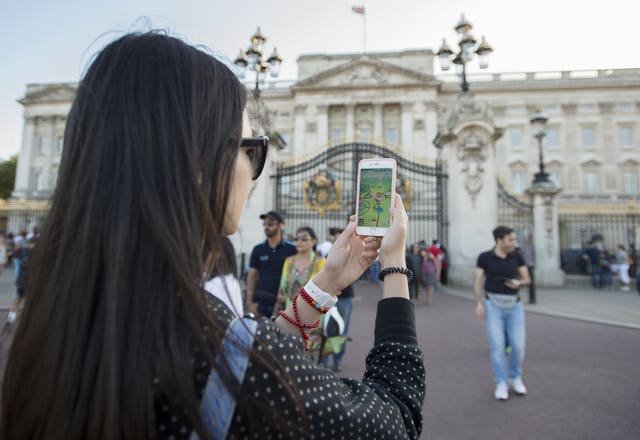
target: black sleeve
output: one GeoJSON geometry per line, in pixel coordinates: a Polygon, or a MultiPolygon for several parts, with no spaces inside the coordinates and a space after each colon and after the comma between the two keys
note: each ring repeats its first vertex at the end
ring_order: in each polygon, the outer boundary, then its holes
{"type": "Polygon", "coordinates": [[[476,265],[478,269],[479,268],[485,270],[485,262],[484,253],[481,253],[478,257],[476,265]]]}
{"type": "MultiPolygon", "coordinates": [[[[272,356],[276,362],[283,366],[306,414],[310,433],[325,433],[327,438],[338,439],[368,438],[375,439],[399,438],[404,439],[418,439],[422,428],[422,407],[425,395],[425,372],[422,353],[417,345],[413,304],[404,298],[392,298],[379,301],[375,333],[375,343],[366,360],[366,370],[362,383],[352,379],[340,379],[330,370],[317,362],[305,353],[299,336],[282,334],[272,321],[265,319],[259,321],[257,341],[253,348],[263,355],[272,356]]],[[[265,408],[277,408],[277,416],[268,410],[256,412],[266,438],[280,438],[295,439],[306,438],[300,423],[300,418],[295,417],[295,406],[282,387],[276,373],[262,366],[250,362],[243,384],[243,392],[260,400],[265,408]]],[[[244,430],[241,416],[235,413],[229,438],[242,438],[247,434],[244,430]]]]}

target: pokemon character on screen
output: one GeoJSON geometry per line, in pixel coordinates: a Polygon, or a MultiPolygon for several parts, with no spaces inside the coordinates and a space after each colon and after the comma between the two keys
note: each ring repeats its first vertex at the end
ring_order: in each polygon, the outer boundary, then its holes
{"type": "Polygon", "coordinates": [[[359,193],[358,226],[388,228],[390,225],[390,211],[392,196],[392,177],[393,171],[391,168],[367,169],[365,168],[361,170],[359,193]]]}

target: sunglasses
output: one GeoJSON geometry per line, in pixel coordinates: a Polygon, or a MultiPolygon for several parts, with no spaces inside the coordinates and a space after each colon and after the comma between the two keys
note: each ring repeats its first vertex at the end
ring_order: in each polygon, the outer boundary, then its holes
{"type": "Polygon", "coordinates": [[[256,180],[262,173],[266,160],[268,149],[269,138],[266,136],[257,136],[259,137],[247,138],[242,138],[241,140],[240,147],[247,149],[246,153],[250,160],[253,172],[252,176],[252,180],[256,180]]]}

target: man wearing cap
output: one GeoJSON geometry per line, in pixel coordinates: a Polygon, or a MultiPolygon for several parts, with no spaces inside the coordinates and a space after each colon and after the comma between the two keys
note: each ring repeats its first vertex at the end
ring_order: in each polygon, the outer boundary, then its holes
{"type": "Polygon", "coordinates": [[[297,252],[294,244],[283,239],[282,233],[284,221],[281,215],[275,211],[270,211],[259,216],[263,221],[263,226],[267,239],[254,247],[250,259],[250,269],[247,275],[246,287],[247,291],[247,311],[263,316],[271,317],[277,296],[284,260],[297,252]]]}

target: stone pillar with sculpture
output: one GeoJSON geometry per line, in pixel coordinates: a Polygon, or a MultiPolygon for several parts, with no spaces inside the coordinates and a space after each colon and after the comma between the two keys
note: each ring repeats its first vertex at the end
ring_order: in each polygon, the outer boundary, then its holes
{"type": "Polygon", "coordinates": [[[553,287],[563,286],[564,280],[564,273],[561,269],[560,254],[559,225],[558,221],[557,194],[562,190],[555,186],[552,182],[548,181],[534,181],[531,187],[526,190],[532,199],[533,209],[533,242],[535,258],[535,281],[538,286],[553,287]]]}
{"type": "Polygon", "coordinates": [[[439,128],[434,144],[440,151],[439,156],[448,175],[447,190],[447,217],[449,221],[447,244],[450,264],[449,277],[454,284],[465,286],[472,286],[478,253],[489,250],[494,244],[491,231],[496,227],[498,210],[495,147],[495,141],[502,136],[503,130],[496,126],[490,113],[488,104],[484,101],[476,100],[471,92],[466,92],[459,95],[455,105],[447,116],[445,124],[439,128]]]}

